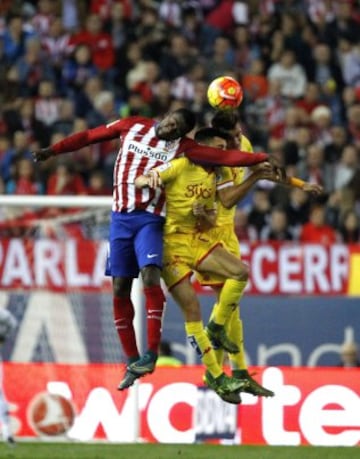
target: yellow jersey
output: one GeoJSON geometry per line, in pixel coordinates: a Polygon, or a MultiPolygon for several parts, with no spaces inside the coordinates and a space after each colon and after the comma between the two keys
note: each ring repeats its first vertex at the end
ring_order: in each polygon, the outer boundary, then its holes
{"type": "Polygon", "coordinates": [[[193,213],[193,206],[196,201],[200,201],[204,205],[206,209],[210,210],[215,208],[216,190],[233,185],[231,169],[223,167],[207,169],[193,163],[187,157],[180,157],[155,168],[158,173],[165,188],[166,204],[166,220],[164,228],[164,234],[181,233],[193,233],[197,231],[196,227],[197,219],[193,213]]]}
{"type": "MultiPolygon", "coordinates": [[[[216,226],[231,225],[233,227],[236,208],[234,205],[230,210],[226,208],[218,201],[217,212],[218,210],[216,226]]],[[[240,184],[244,181],[245,171],[245,167],[225,167],[222,169],[227,169],[232,177],[233,184],[236,185],[240,184]]],[[[253,149],[250,140],[242,134],[241,139],[241,150],[249,153],[253,153],[253,149]]]]}

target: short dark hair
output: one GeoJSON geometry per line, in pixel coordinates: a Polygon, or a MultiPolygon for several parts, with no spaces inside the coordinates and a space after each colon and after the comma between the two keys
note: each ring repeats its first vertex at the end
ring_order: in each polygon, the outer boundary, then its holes
{"type": "Polygon", "coordinates": [[[223,130],[212,127],[204,127],[196,131],[194,138],[195,141],[199,143],[207,143],[207,142],[215,137],[219,137],[227,141],[231,140],[230,139],[230,136],[223,130]]]}
{"type": "Polygon", "coordinates": [[[236,124],[240,122],[239,114],[235,111],[231,110],[225,111],[227,110],[222,110],[216,112],[211,121],[211,125],[215,128],[221,129],[229,131],[235,128],[236,124]]]}
{"type": "Polygon", "coordinates": [[[173,111],[173,113],[180,115],[182,119],[184,124],[184,128],[189,132],[195,127],[196,123],[196,117],[194,113],[190,110],[186,108],[180,108],[178,109],[173,111]]]}

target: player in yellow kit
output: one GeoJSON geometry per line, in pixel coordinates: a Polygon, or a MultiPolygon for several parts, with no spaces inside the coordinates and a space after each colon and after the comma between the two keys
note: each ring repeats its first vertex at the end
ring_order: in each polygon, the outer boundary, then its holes
{"type": "MultiPolygon", "coordinates": [[[[240,288],[230,279],[223,283],[217,277],[199,274],[197,278],[201,284],[211,286],[216,291],[218,299],[213,309],[207,329],[211,328],[212,320],[219,324],[224,324],[227,334],[232,341],[239,345],[240,352],[229,356],[232,368],[233,376],[247,379],[250,384],[246,391],[254,395],[263,396],[274,396],[273,392],[263,387],[254,380],[248,372],[243,340],[243,326],[240,314],[236,307],[239,303],[247,283],[247,277],[240,288]]],[[[236,256],[240,257],[240,246],[234,228],[234,219],[236,207],[236,203],[244,197],[258,180],[265,179],[281,182],[288,185],[299,186],[307,191],[317,193],[322,192],[320,188],[293,178],[286,178],[282,179],[277,175],[270,177],[263,173],[264,166],[252,168],[250,174],[245,180],[245,168],[230,168],[234,183],[232,201],[228,202],[231,208],[226,208],[220,202],[218,206],[217,227],[211,230],[212,237],[221,241],[226,248],[236,256]]],[[[252,146],[249,140],[242,133],[240,122],[236,112],[223,112],[217,112],[212,121],[212,125],[217,128],[225,130],[230,136],[229,148],[241,147],[242,150],[252,153],[252,146]]],[[[215,345],[218,362],[223,362],[223,350],[212,336],[210,331],[209,335],[215,345]]],[[[244,264],[244,271],[247,269],[244,264]]]]}
{"type": "MultiPolygon", "coordinates": [[[[230,378],[223,373],[222,365],[217,362],[215,354],[202,323],[200,304],[189,278],[194,271],[220,276],[222,280],[231,279],[241,283],[243,279],[243,265],[239,258],[226,251],[218,240],[209,236],[209,229],[215,225],[217,212],[215,204],[216,193],[222,203],[226,205],[226,200],[222,201],[222,197],[227,188],[231,187],[232,181],[230,170],[225,168],[211,169],[192,164],[187,158],[178,158],[154,169],[146,176],[139,176],[135,182],[137,187],[155,187],[161,184],[165,187],[167,204],[164,237],[163,277],[172,295],[181,308],[184,315],[186,332],[189,340],[198,353],[207,369],[206,373],[209,386],[225,399],[229,396],[247,388],[249,383],[239,379],[230,378]]],[[[204,128],[195,137],[198,142],[225,149],[227,145],[227,136],[212,128],[204,128]]],[[[215,323],[213,329],[215,336],[229,352],[238,352],[238,347],[228,340],[223,327],[215,323]]]]}

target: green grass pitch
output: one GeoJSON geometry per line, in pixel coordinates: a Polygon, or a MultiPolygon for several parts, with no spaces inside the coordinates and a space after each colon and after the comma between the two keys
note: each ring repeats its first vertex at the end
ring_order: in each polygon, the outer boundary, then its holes
{"type": "Polygon", "coordinates": [[[4,444],[0,444],[0,459],[111,459],[115,458],[128,459],[246,459],[344,459],[360,457],[360,447],[349,448],[327,447],[306,447],[256,446],[225,446],[205,444],[195,445],[139,444],[78,443],[23,442],[18,443],[14,448],[4,444]]]}

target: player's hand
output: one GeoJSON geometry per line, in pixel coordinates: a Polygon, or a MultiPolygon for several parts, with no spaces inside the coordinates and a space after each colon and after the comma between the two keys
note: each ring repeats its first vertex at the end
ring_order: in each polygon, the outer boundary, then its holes
{"type": "Polygon", "coordinates": [[[162,184],[161,178],[160,177],[157,171],[152,170],[147,174],[148,182],[148,186],[153,189],[160,187],[162,184]]]}
{"type": "Polygon", "coordinates": [[[33,160],[36,162],[40,161],[44,161],[53,155],[53,151],[52,151],[51,147],[47,147],[42,149],[33,151],[32,154],[33,160]]]}
{"type": "Polygon", "coordinates": [[[149,179],[147,176],[141,175],[142,176],[138,176],[135,180],[135,187],[140,189],[149,186],[149,179]]]}
{"type": "Polygon", "coordinates": [[[206,215],[204,214],[206,213],[204,204],[198,201],[195,201],[193,205],[193,212],[194,216],[199,217],[206,215]]]}
{"type": "Polygon", "coordinates": [[[250,167],[250,169],[253,173],[257,173],[261,174],[265,172],[271,172],[273,171],[273,167],[271,163],[268,161],[264,161],[266,162],[259,163],[255,165],[250,167]]]}
{"type": "Polygon", "coordinates": [[[318,195],[322,194],[324,191],[323,187],[317,184],[316,184],[305,182],[302,188],[305,191],[313,194],[318,195]]]}

